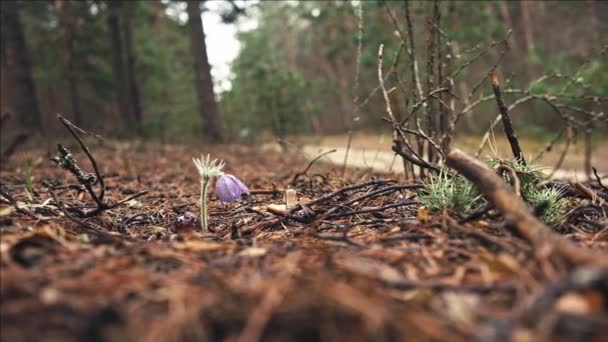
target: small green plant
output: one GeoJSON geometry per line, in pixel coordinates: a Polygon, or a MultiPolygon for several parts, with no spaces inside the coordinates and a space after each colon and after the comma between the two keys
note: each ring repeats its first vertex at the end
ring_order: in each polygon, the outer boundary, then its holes
{"type": "MultiPolygon", "coordinates": [[[[495,168],[500,165],[505,165],[513,169],[517,174],[522,186],[522,191],[525,186],[535,185],[539,183],[548,177],[543,171],[544,168],[541,166],[533,163],[523,164],[516,160],[508,160],[497,158],[491,158],[487,163],[488,166],[495,168]]],[[[506,181],[510,182],[510,175],[503,175],[506,181]]]]}
{"type": "Polygon", "coordinates": [[[199,173],[201,190],[200,197],[200,220],[202,231],[208,231],[208,213],[207,204],[209,183],[213,177],[224,176],[222,169],[225,165],[223,161],[211,160],[209,154],[206,157],[202,155],[200,159],[196,158],[192,159],[199,173]]]}
{"type": "MultiPolygon", "coordinates": [[[[515,171],[519,180],[520,192],[524,200],[534,207],[545,205],[541,217],[548,225],[556,225],[563,222],[568,209],[568,201],[562,197],[564,191],[558,188],[544,187],[540,183],[548,177],[542,172],[543,168],[535,164],[529,164],[523,165],[515,160],[505,160],[497,158],[492,158],[487,162],[488,166],[495,168],[500,165],[505,165],[515,171]]],[[[432,178],[424,187],[419,194],[420,204],[434,212],[439,212],[445,209],[465,215],[480,207],[485,201],[481,195],[477,192],[473,184],[460,175],[453,176],[444,170],[437,176],[432,178]]],[[[511,173],[505,172],[501,175],[507,184],[512,184],[511,173]]]]}
{"type": "Polygon", "coordinates": [[[568,202],[566,199],[562,198],[563,190],[558,188],[543,188],[539,189],[535,187],[528,190],[524,196],[527,201],[534,207],[540,206],[541,204],[546,203],[546,207],[543,211],[541,215],[542,218],[547,224],[554,225],[561,223],[565,218],[568,208],[568,202]]]}
{"type": "Polygon", "coordinates": [[[23,170],[24,181],[27,190],[30,195],[30,196],[34,194],[33,183],[32,184],[31,173],[30,160],[28,159],[24,161],[24,167],[23,165],[24,171],[23,170]]]}
{"type": "MultiPolygon", "coordinates": [[[[568,201],[562,197],[563,190],[558,188],[549,188],[541,186],[541,182],[547,179],[547,175],[543,171],[543,167],[534,163],[522,164],[516,160],[505,160],[494,158],[487,163],[493,168],[501,164],[512,168],[516,173],[520,183],[520,191],[523,199],[536,208],[545,202],[546,207],[540,216],[548,225],[555,225],[560,223],[564,220],[568,207],[568,201]]],[[[511,175],[504,173],[503,177],[507,183],[511,183],[511,175]]]]}
{"type": "Polygon", "coordinates": [[[431,178],[430,182],[426,183],[419,196],[420,203],[424,206],[435,212],[441,211],[445,209],[458,212],[462,214],[466,214],[476,209],[479,205],[483,203],[483,199],[471,183],[461,176],[452,176],[442,170],[437,177],[431,178]]]}

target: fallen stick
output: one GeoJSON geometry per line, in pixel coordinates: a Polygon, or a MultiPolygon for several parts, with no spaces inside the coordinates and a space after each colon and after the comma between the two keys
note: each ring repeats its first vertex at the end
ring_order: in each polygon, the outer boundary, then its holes
{"type": "Polygon", "coordinates": [[[536,251],[548,252],[558,254],[571,263],[576,265],[589,264],[597,264],[608,265],[608,256],[600,255],[576,245],[571,241],[558,235],[533,215],[530,209],[521,199],[517,197],[496,173],[478,160],[455,148],[447,155],[447,165],[457,171],[473,183],[485,196],[504,216],[506,220],[513,223],[516,231],[532,244],[536,251]]]}

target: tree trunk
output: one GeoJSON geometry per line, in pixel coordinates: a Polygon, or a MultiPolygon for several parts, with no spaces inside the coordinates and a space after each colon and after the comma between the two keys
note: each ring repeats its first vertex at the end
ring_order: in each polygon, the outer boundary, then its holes
{"type": "Polygon", "coordinates": [[[201,1],[187,1],[187,11],[189,20],[191,47],[194,62],[195,80],[200,114],[203,126],[203,132],[206,132],[207,138],[215,142],[219,142],[223,141],[221,120],[218,106],[215,100],[209,62],[208,61],[204,31],[200,9],[201,1]]]}
{"type": "Polygon", "coordinates": [[[80,108],[80,104],[75,66],[74,45],[74,39],[75,25],[74,20],[75,16],[74,13],[70,13],[73,5],[69,1],[59,0],[55,0],[53,4],[54,9],[59,19],[59,23],[61,35],[64,46],[64,64],[70,96],[70,101],[74,123],[78,126],[82,126],[82,118],[80,108]]]}
{"type": "Polygon", "coordinates": [[[107,1],[108,9],[108,16],[107,20],[108,32],[111,54],[114,89],[116,103],[115,108],[119,117],[123,117],[130,132],[135,131],[135,124],[131,110],[133,108],[130,102],[128,88],[126,69],[123,57],[123,44],[121,34],[120,12],[122,3],[114,1],[107,1]]]}
{"type": "Polygon", "coordinates": [[[526,53],[529,54],[534,50],[534,44],[533,35],[530,18],[530,13],[529,4],[527,0],[520,1],[521,19],[521,27],[524,38],[526,53]]]}
{"type": "Polygon", "coordinates": [[[533,65],[528,61],[535,48],[534,44],[532,23],[534,22],[530,20],[530,11],[529,4],[527,0],[521,0],[519,4],[521,13],[521,28],[524,39],[525,53],[523,61],[525,61],[524,65],[524,69],[528,80],[532,80],[532,77],[535,73],[533,69],[533,65]]]}
{"type": "Polygon", "coordinates": [[[0,49],[8,83],[11,88],[10,93],[12,98],[11,103],[19,124],[25,128],[32,128],[44,135],[44,130],[42,120],[42,116],[38,105],[34,81],[32,75],[30,61],[25,41],[24,34],[20,20],[18,10],[19,5],[17,1],[1,1],[1,39],[2,45],[0,49]]]}
{"type": "Polygon", "coordinates": [[[129,86],[130,103],[131,103],[135,121],[137,134],[141,136],[141,131],[143,116],[142,109],[139,86],[138,83],[135,70],[136,58],[133,42],[133,40],[131,20],[127,18],[124,22],[125,45],[127,56],[127,75],[129,86]]]}

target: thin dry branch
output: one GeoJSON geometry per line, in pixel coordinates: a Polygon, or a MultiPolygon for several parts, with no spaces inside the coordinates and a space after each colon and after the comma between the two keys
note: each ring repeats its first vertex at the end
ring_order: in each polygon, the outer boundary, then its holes
{"type": "Polygon", "coordinates": [[[76,140],[89,159],[92,165],[99,183],[100,188],[99,195],[95,197],[97,197],[101,203],[103,201],[105,193],[105,184],[102,176],[98,168],[97,163],[87,147],[75,131],[76,130],[84,134],[91,135],[98,139],[103,140],[100,136],[87,132],[73,124],[68,120],[61,115],[57,113],[57,117],[68,130],[76,140]]]}
{"type": "Polygon", "coordinates": [[[500,87],[496,71],[492,70],[489,75],[491,83],[497,103],[499,111],[501,115],[504,131],[511,146],[511,148],[515,158],[521,163],[525,165],[526,164],[525,159],[518,140],[515,133],[510,116],[509,117],[508,109],[504,102],[500,89],[500,87]]]}

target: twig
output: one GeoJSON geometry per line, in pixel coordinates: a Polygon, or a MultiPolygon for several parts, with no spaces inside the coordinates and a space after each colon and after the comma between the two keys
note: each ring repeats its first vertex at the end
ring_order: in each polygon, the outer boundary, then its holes
{"type": "Polygon", "coordinates": [[[59,114],[56,116],[77,141],[89,159],[95,171],[95,176],[82,170],[77,164],[75,159],[72,157],[71,152],[60,144],[58,144],[59,155],[52,159],[55,163],[71,172],[87,190],[95,202],[97,206],[94,210],[83,213],[83,217],[90,217],[98,214],[104,211],[115,208],[131,200],[147,194],[147,190],[142,191],[133,195],[127,197],[113,204],[108,204],[103,201],[105,193],[105,183],[97,165],[96,161],[85,144],[75,131],[76,130],[84,134],[92,135],[101,140],[103,140],[100,136],[87,132],[76,126],[59,114]],[[99,181],[100,189],[98,196],[95,192],[92,187],[95,181],[99,181]]]}
{"type": "Polygon", "coordinates": [[[514,156],[518,161],[524,165],[526,164],[525,159],[514,130],[512,124],[511,119],[509,115],[507,107],[504,102],[500,89],[500,87],[496,71],[492,70],[489,75],[492,86],[502,120],[504,130],[511,147],[514,156]]]}
{"type": "Polygon", "coordinates": [[[496,172],[501,176],[503,172],[507,172],[509,175],[509,177],[513,184],[514,191],[517,197],[521,197],[520,184],[520,180],[515,170],[509,166],[505,164],[501,164],[495,168],[496,172]]]}
{"type": "Polygon", "coordinates": [[[67,218],[76,223],[83,228],[89,233],[91,233],[96,236],[105,235],[102,231],[100,227],[90,224],[73,216],[68,210],[62,201],[60,201],[49,183],[43,180],[43,184],[47,189],[49,193],[57,205],[57,206],[64,214],[67,218]]]}
{"type": "MultiPolygon", "coordinates": [[[[395,183],[395,180],[387,179],[383,179],[379,180],[374,180],[341,188],[331,193],[325,195],[315,200],[308,202],[307,205],[310,206],[320,204],[346,192],[356,190],[370,186],[379,185],[390,183],[395,183]]],[[[292,213],[303,208],[301,205],[297,205],[291,210],[291,214],[292,213]]]]}
{"type": "Polygon", "coordinates": [[[596,204],[600,206],[601,206],[605,203],[604,202],[603,198],[599,197],[597,193],[588,187],[583,184],[579,182],[574,184],[574,186],[588,198],[590,199],[592,204],[596,204]]]}
{"type": "Polygon", "coordinates": [[[103,178],[98,168],[96,161],[92,155],[87,147],[82,140],[74,130],[75,129],[82,133],[92,135],[99,139],[104,140],[102,138],[94,134],[87,132],[76,126],[59,114],[57,114],[57,117],[68,130],[77,141],[82,149],[85,153],[89,159],[93,167],[98,181],[100,186],[100,191],[98,197],[99,201],[103,202],[104,197],[105,193],[105,186],[103,178]]]}
{"type": "Polygon", "coordinates": [[[18,212],[31,217],[37,220],[42,220],[40,221],[46,222],[46,220],[39,217],[35,214],[26,209],[19,207],[18,203],[6,189],[4,189],[4,186],[0,185],[0,195],[1,195],[6,198],[6,199],[15,209],[18,212]]]}
{"type": "Polygon", "coordinates": [[[341,173],[342,177],[344,177],[347,165],[349,153],[350,151],[352,141],[352,137],[353,133],[351,128],[348,133],[348,136],[346,149],[341,173]]]}
{"type": "MultiPolygon", "coordinates": [[[[547,143],[545,147],[532,159],[532,162],[540,160],[544,155],[547,152],[551,151],[556,143],[560,140],[566,130],[570,130],[569,126],[567,129],[565,128],[561,130],[560,131],[551,141],[547,143]]],[[[570,134],[568,134],[568,138],[570,138],[570,134]]]]}
{"type": "Polygon", "coordinates": [[[489,212],[490,210],[494,209],[494,206],[490,203],[489,203],[484,204],[484,205],[472,212],[470,214],[458,221],[459,224],[462,224],[473,221],[481,217],[485,214],[489,212]]]}
{"type": "Polygon", "coordinates": [[[560,169],[563,162],[564,161],[572,141],[572,137],[569,136],[566,142],[566,144],[564,148],[561,153],[559,158],[551,173],[548,176],[548,178],[552,178],[559,169],[560,169]]]}
{"type": "Polygon", "coordinates": [[[425,186],[421,184],[414,184],[412,185],[395,185],[382,188],[365,194],[354,198],[346,202],[341,204],[343,206],[347,206],[364,200],[368,200],[377,197],[381,195],[386,195],[389,193],[408,189],[410,190],[415,189],[419,189],[425,186]]]}
{"type": "Polygon", "coordinates": [[[290,184],[294,185],[299,177],[303,175],[306,175],[308,171],[313,165],[313,164],[321,158],[331,153],[332,153],[336,152],[336,148],[332,150],[328,151],[322,153],[310,161],[306,168],[305,168],[303,172],[299,172],[295,174],[290,184]]]}
{"type": "MultiPolygon", "coordinates": [[[[361,201],[387,195],[390,193],[407,189],[418,189],[424,186],[419,184],[415,184],[413,185],[396,185],[382,188],[351,199],[336,206],[326,211],[326,214],[330,215],[342,208],[347,207],[361,201]]],[[[407,198],[408,201],[416,195],[407,198]]]]}
{"type": "Polygon", "coordinates": [[[351,125],[348,136],[347,146],[344,158],[341,174],[344,177],[347,165],[352,139],[353,129],[352,131],[352,126],[360,110],[359,101],[359,94],[360,74],[361,64],[362,46],[364,25],[363,18],[363,4],[359,2],[356,12],[358,20],[358,32],[357,41],[355,79],[353,89],[353,102],[354,106],[350,120],[349,125],[351,125]]]}
{"type": "Polygon", "coordinates": [[[84,217],[91,217],[103,211],[110,210],[115,208],[129,201],[142,196],[148,193],[148,190],[143,190],[145,191],[142,191],[127,197],[115,203],[110,205],[106,203],[101,207],[97,207],[97,208],[89,212],[84,212],[84,217]]]}
{"type": "Polygon", "coordinates": [[[96,180],[94,175],[84,171],[79,167],[76,161],[73,157],[71,152],[61,144],[57,144],[58,151],[58,155],[51,159],[54,162],[61,167],[67,170],[75,176],[79,182],[83,185],[97,205],[99,207],[103,207],[103,202],[99,198],[92,187],[92,185],[96,180]]]}
{"type": "Polygon", "coordinates": [[[336,218],[356,215],[360,214],[377,212],[381,212],[387,209],[395,208],[408,205],[414,204],[419,202],[412,200],[407,200],[402,202],[390,204],[382,206],[364,208],[357,210],[349,212],[341,213],[333,215],[329,215],[328,218],[336,218]]]}
{"type": "Polygon", "coordinates": [[[608,280],[608,268],[600,268],[590,267],[588,268],[577,268],[565,276],[546,287],[536,295],[530,305],[522,308],[516,316],[521,320],[527,323],[536,322],[539,318],[543,316],[543,313],[553,307],[555,302],[565,293],[572,291],[578,291],[582,292],[594,289],[603,289],[608,280]]]}
{"type": "Polygon", "coordinates": [[[386,107],[385,108],[387,113],[393,124],[398,123],[393,113],[390,103],[390,99],[387,92],[384,81],[382,67],[383,63],[383,51],[384,45],[380,44],[378,51],[378,66],[377,71],[378,79],[380,86],[385,102],[386,107]]]}
{"type": "Polygon", "coordinates": [[[249,193],[251,195],[269,195],[276,196],[281,195],[284,191],[279,190],[275,189],[266,190],[264,189],[253,189],[255,190],[250,190],[249,193]]]}
{"type": "Polygon", "coordinates": [[[423,159],[413,151],[409,145],[404,141],[398,141],[392,145],[392,150],[402,157],[421,168],[426,168],[431,169],[439,173],[441,169],[438,165],[429,162],[423,159]],[[403,145],[408,146],[409,151],[404,148],[403,145]]]}
{"type": "Polygon", "coordinates": [[[592,167],[593,173],[598,183],[604,190],[608,190],[608,187],[607,187],[602,183],[601,178],[598,174],[597,169],[594,167],[592,167]]]}

